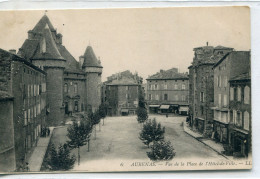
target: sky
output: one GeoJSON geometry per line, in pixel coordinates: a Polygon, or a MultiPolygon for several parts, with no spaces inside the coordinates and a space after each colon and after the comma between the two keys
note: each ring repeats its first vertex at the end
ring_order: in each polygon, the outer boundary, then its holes
{"type": "MultiPolygon", "coordinates": [[[[223,45],[221,46],[232,47],[236,50],[250,50],[250,9],[247,7],[192,7],[188,8],[180,7],[178,8],[164,8],[100,9],[74,10],[48,10],[46,13],[53,25],[63,36],[63,44],[77,60],[83,55],[88,45],[91,45],[97,57],[100,57],[103,68],[102,80],[105,81],[107,77],[115,73],[126,70],[136,72],[145,79],[150,75],[153,75],[161,69],[166,70],[174,67],[178,68],[180,72],[187,72],[194,55],[193,48],[203,46],[208,42],[211,46],[223,45]]],[[[28,10],[26,11],[0,11],[0,48],[7,50],[12,49],[19,49],[27,37],[27,32],[33,28],[44,14],[45,11],[28,10]]]]}

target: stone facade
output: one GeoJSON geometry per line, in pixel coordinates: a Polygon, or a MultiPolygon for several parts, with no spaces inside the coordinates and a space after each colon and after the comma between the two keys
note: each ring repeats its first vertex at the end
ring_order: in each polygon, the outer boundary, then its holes
{"type": "Polygon", "coordinates": [[[158,73],[147,78],[146,96],[147,102],[149,106],[149,112],[152,113],[170,113],[187,114],[188,112],[188,107],[189,97],[188,99],[189,85],[188,74],[178,73],[178,71],[175,67],[171,69],[166,71],[162,70],[158,73]]]}
{"type": "MultiPolygon", "coordinates": [[[[2,86],[1,90],[11,93],[14,99],[13,106],[12,115],[14,134],[14,147],[16,163],[16,168],[24,164],[27,159],[27,154],[31,151],[32,147],[36,145],[41,129],[41,127],[45,125],[46,115],[46,73],[42,70],[24,59],[3,50],[0,50],[0,54],[1,62],[8,61],[8,66],[5,66],[5,69],[11,69],[5,73],[6,77],[5,90],[2,86]]],[[[12,133],[10,130],[10,134],[12,137],[12,133]]]]}
{"type": "Polygon", "coordinates": [[[109,77],[108,76],[108,81],[104,82],[102,89],[103,99],[101,100],[109,106],[107,110],[107,112],[109,116],[125,115],[134,115],[138,106],[139,92],[139,91],[141,87],[142,78],[140,77],[136,74],[135,75],[131,73],[127,69],[127,71],[122,72],[115,75],[115,74],[109,77]]]}
{"type": "Polygon", "coordinates": [[[249,72],[238,75],[233,78],[229,81],[230,87],[229,109],[230,111],[230,121],[229,140],[229,144],[233,149],[233,155],[236,157],[247,157],[252,154],[252,128],[251,97],[251,76],[249,72]]]}
{"type": "Polygon", "coordinates": [[[63,124],[65,115],[70,115],[74,112],[86,112],[90,109],[93,111],[97,109],[101,102],[101,94],[99,89],[101,88],[101,81],[102,67],[100,62],[96,57],[91,46],[88,47],[84,55],[80,57],[80,62],[76,61],[74,57],[73,57],[62,43],[62,35],[55,29],[46,15],[44,15],[32,30],[28,31],[28,37],[17,54],[29,61],[43,70],[47,73],[47,96],[48,106],[47,110],[49,114],[46,124],[55,126],[58,125],[63,124]]]}
{"type": "Polygon", "coordinates": [[[229,91],[230,87],[228,81],[238,75],[247,72],[250,67],[249,59],[250,53],[247,51],[233,51],[224,56],[219,62],[215,64],[213,68],[214,72],[214,107],[212,108],[214,111],[214,117],[213,126],[214,138],[219,142],[225,143],[229,143],[229,126],[230,122],[229,99],[229,91]]]}
{"type": "Polygon", "coordinates": [[[189,95],[190,103],[189,107],[190,115],[190,125],[209,138],[211,136],[213,127],[213,111],[211,108],[214,104],[214,75],[213,68],[214,64],[218,62],[223,56],[229,52],[233,51],[234,49],[220,46],[214,47],[208,45],[203,47],[194,48],[194,56],[192,64],[189,68],[189,75],[190,91],[189,95]]]}

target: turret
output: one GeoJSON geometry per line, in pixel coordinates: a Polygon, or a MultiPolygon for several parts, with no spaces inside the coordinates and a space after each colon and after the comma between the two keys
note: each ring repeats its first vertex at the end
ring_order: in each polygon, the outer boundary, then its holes
{"type": "Polygon", "coordinates": [[[102,68],[100,60],[97,59],[91,46],[88,46],[83,56],[80,57],[80,59],[84,60],[82,65],[82,69],[86,72],[86,89],[85,102],[87,111],[91,111],[93,112],[98,109],[98,108],[101,103],[101,78],[103,66],[102,68]]]}

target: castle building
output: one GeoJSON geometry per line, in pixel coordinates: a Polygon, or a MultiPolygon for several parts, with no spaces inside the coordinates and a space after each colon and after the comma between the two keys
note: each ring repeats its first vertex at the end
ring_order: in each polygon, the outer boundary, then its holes
{"type": "Polygon", "coordinates": [[[24,59],[14,54],[1,49],[0,50],[0,72],[1,76],[0,85],[0,93],[5,95],[1,95],[1,126],[0,134],[1,138],[0,149],[0,155],[5,155],[0,161],[0,169],[8,167],[10,171],[12,171],[22,165],[28,159],[28,155],[31,151],[33,147],[37,145],[37,141],[40,135],[42,126],[45,126],[46,114],[46,72],[24,59]],[[5,152],[3,154],[3,148],[5,152]]]}
{"type": "Polygon", "coordinates": [[[101,102],[101,94],[100,96],[102,67],[100,63],[97,59],[93,51],[92,47],[88,47],[83,57],[80,57],[80,62],[77,61],[70,53],[62,43],[63,36],[54,28],[48,17],[44,15],[32,30],[28,30],[28,37],[22,46],[19,50],[18,55],[24,58],[36,66],[45,71],[47,76],[46,81],[47,103],[48,108],[47,109],[48,112],[47,125],[59,125],[64,122],[64,115],[76,112],[87,111],[88,109],[95,110],[101,102]]]}
{"type": "Polygon", "coordinates": [[[215,47],[209,46],[207,42],[207,46],[198,47],[193,49],[194,51],[194,56],[192,64],[189,68],[189,90],[190,88],[189,97],[189,108],[191,121],[190,119],[190,125],[199,132],[206,136],[211,137],[213,128],[213,123],[214,113],[212,108],[210,108],[214,106],[214,75],[213,66],[224,56],[230,52],[234,50],[231,48],[220,46],[215,47]]]}
{"type": "Polygon", "coordinates": [[[146,95],[147,103],[149,107],[149,113],[173,113],[188,114],[188,108],[189,102],[188,104],[189,97],[188,99],[189,91],[189,85],[188,74],[178,73],[178,68],[173,68],[165,71],[163,70],[151,76],[146,79],[147,81],[146,95]]]}

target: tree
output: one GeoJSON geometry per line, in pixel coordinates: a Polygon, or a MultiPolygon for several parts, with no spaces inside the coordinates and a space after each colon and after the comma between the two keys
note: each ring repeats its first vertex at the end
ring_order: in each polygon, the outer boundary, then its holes
{"type": "Polygon", "coordinates": [[[71,126],[67,129],[68,133],[67,136],[69,139],[70,140],[66,142],[71,149],[78,148],[78,166],[80,163],[80,147],[86,145],[86,144],[88,141],[89,137],[89,133],[86,132],[85,125],[83,121],[81,119],[80,123],[78,123],[74,121],[72,126],[71,126]]]}
{"type": "Polygon", "coordinates": [[[148,119],[148,115],[146,107],[146,101],[145,103],[144,93],[141,87],[140,86],[138,90],[139,96],[138,107],[136,111],[137,115],[137,119],[138,123],[143,123],[148,119]]]}
{"type": "Polygon", "coordinates": [[[68,170],[72,169],[76,160],[76,158],[74,155],[70,156],[70,150],[67,144],[59,145],[58,149],[57,151],[54,145],[55,144],[51,144],[50,148],[48,164],[50,166],[50,170],[56,171],[61,170],[65,171],[68,170]]]}
{"type": "Polygon", "coordinates": [[[95,129],[95,140],[96,138],[96,125],[100,123],[101,118],[99,114],[98,110],[93,113],[91,112],[88,117],[89,117],[89,120],[94,127],[95,129]]]}
{"type": "Polygon", "coordinates": [[[149,143],[157,141],[162,140],[164,139],[165,127],[162,128],[160,123],[157,123],[155,117],[153,120],[149,119],[146,123],[144,123],[142,130],[140,133],[139,137],[143,142],[144,144],[148,146],[149,149],[149,143]]]}
{"type": "Polygon", "coordinates": [[[154,161],[163,160],[172,160],[175,155],[174,149],[170,142],[171,141],[166,142],[163,140],[159,140],[161,141],[157,141],[152,145],[151,150],[152,151],[147,152],[147,156],[152,160],[154,161]]]}

